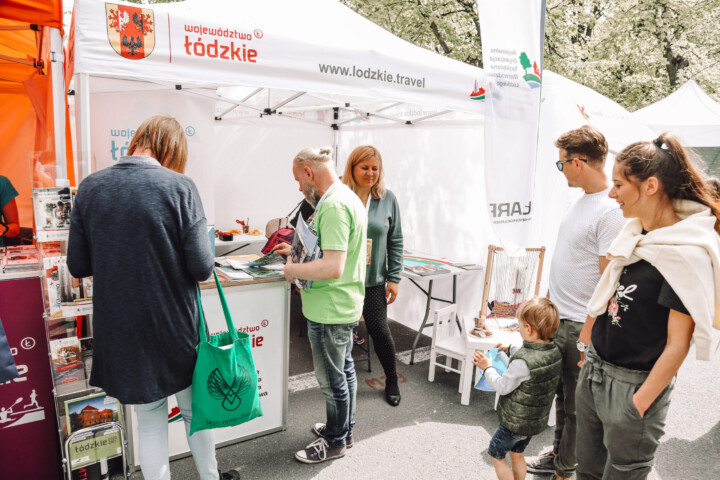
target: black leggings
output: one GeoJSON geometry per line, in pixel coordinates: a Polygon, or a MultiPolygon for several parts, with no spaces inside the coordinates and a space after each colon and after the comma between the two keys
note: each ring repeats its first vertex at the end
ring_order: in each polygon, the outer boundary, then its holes
{"type": "Polygon", "coordinates": [[[397,376],[395,353],[395,345],[388,326],[387,315],[387,304],[385,296],[386,289],[385,285],[370,287],[366,287],[363,311],[363,315],[367,330],[373,342],[375,351],[383,367],[386,377],[397,376]]]}

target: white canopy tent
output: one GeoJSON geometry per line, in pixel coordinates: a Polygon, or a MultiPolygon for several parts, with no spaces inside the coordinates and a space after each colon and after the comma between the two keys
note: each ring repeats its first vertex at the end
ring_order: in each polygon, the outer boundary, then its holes
{"type": "Polygon", "coordinates": [[[720,177],[720,104],[707,95],[694,80],[689,80],[674,92],[665,98],[633,113],[633,118],[645,123],[654,131],[656,135],[668,131],[677,134],[684,143],[695,151],[706,162],[708,173],[720,177]]]}
{"type": "Polygon", "coordinates": [[[665,98],[633,113],[633,118],[645,123],[658,134],[667,131],[675,132],[690,147],[720,147],[720,105],[707,95],[694,80],[689,80],[674,92],[665,98]]]}
{"type": "MultiPolygon", "coordinates": [[[[338,170],[342,174],[346,157],[356,145],[373,144],[383,153],[387,185],[400,199],[406,247],[462,261],[484,263],[489,243],[496,242],[485,206],[482,104],[469,96],[483,78],[482,70],[429,52],[397,38],[333,0],[309,2],[274,0],[265,2],[188,0],[177,4],[156,4],[139,12],[136,4],[119,4],[146,19],[152,9],[153,49],[144,59],[126,59],[112,48],[107,18],[113,18],[112,5],[90,0],[75,0],[75,77],[78,150],[82,156],[82,175],[108,165],[124,153],[134,130],[145,117],[160,113],[174,114],[186,128],[191,146],[187,173],[197,183],[210,223],[230,229],[236,218],[250,217],[251,225],[262,228],[268,219],[286,214],[301,198],[290,171],[291,158],[303,147],[328,144],[336,146],[338,170]],[[208,44],[222,46],[257,51],[253,62],[208,57],[208,44]],[[337,73],[354,69],[376,75],[348,76],[337,73]],[[195,55],[195,45],[204,44],[205,56],[195,55]],[[239,43],[224,32],[247,37],[239,43]]],[[[562,132],[588,122],[578,107],[583,107],[591,123],[606,131],[615,150],[647,132],[629,120],[629,113],[597,92],[545,71],[535,199],[537,215],[528,245],[554,245],[559,220],[573,194],[553,165],[557,154],[551,142],[562,132]]],[[[416,328],[425,308],[418,292],[409,284],[390,313],[393,318],[416,328]]],[[[459,285],[460,312],[471,313],[479,307],[482,283],[479,278],[459,285]]],[[[436,288],[438,295],[450,293],[436,288]]]]}

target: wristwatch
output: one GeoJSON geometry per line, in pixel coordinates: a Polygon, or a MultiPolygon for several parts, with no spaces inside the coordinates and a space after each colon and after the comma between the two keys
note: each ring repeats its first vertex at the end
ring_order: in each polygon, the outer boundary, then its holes
{"type": "Polygon", "coordinates": [[[587,344],[582,343],[579,339],[576,343],[577,349],[581,352],[585,352],[587,349],[589,345],[587,344]]]}

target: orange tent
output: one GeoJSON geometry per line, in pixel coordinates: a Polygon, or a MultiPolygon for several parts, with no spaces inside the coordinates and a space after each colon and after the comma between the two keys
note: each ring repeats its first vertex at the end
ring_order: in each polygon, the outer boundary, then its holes
{"type": "MultiPolygon", "coordinates": [[[[0,174],[9,178],[20,194],[17,200],[22,226],[32,226],[31,191],[33,184],[47,186],[47,182],[38,184],[39,178],[36,172],[55,174],[56,149],[53,105],[51,55],[51,28],[62,32],[62,0],[0,0],[0,116],[2,124],[0,131],[0,174]]],[[[74,179],[68,115],[66,97],[63,96],[65,127],[66,151],[62,153],[66,159],[67,176],[74,185],[74,179]]],[[[59,172],[58,177],[66,177],[66,172],[59,172]]]]}

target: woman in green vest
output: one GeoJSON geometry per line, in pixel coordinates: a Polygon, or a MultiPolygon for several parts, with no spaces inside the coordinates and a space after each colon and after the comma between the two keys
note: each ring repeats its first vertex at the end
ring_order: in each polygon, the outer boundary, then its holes
{"type": "Polygon", "coordinates": [[[353,150],[348,159],[342,181],[357,194],[368,210],[367,248],[367,262],[363,316],[369,334],[373,341],[375,351],[383,367],[386,378],[385,392],[388,403],[396,407],[401,401],[396,366],[394,342],[389,329],[387,319],[387,305],[396,301],[402,266],[403,241],[399,207],[394,194],[385,188],[383,177],[382,158],[378,150],[371,146],[359,146],[353,150]]]}

